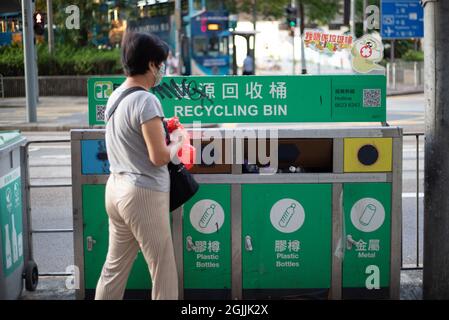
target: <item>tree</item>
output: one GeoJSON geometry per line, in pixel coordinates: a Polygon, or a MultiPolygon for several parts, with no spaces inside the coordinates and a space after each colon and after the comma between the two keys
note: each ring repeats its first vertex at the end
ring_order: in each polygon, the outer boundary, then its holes
{"type": "MultiPolygon", "coordinates": [[[[258,16],[264,19],[279,19],[283,17],[285,6],[291,3],[291,0],[256,0],[254,5],[254,0],[227,0],[226,3],[228,9],[233,13],[243,12],[245,13],[252,14],[254,8],[256,11],[258,16]]],[[[327,24],[334,18],[336,14],[341,12],[342,8],[341,4],[337,1],[333,0],[302,0],[304,6],[306,19],[308,23],[312,23],[327,24]]]]}

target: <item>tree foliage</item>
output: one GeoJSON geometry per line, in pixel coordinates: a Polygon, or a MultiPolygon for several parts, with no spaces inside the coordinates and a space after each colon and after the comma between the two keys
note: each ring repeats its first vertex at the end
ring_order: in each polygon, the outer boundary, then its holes
{"type": "MultiPolygon", "coordinates": [[[[107,6],[106,1],[80,0],[53,0],[53,12],[56,38],[60,43],[85,46],[89,44],[91,40],[106,34],[110,26],[107,19],[107,6]],[[69,14],[65,12],[66,7],[70,5],[76,5],[80,10],[80,29],[67,29],[64,25],[69,14]]],[[[258,19],[279,19],[283,17],[285,6],[292,2],[289,0],[225,0],[226,6],[231,13],[245,12],[251,15],[255,14],[258,19]]],[[[314,23],[325,24],[332,20],[337,13],[341,13],[342,9],[339,1],[331,0],[300,0],[303,2],[305,11],[305,19],[307,23],[314,23]]],[[[136,8],[137,4],[137,0],[117,0],[115,3],[120,12],[121,16],[129,19],[133,19],[137,18],[138,11],[136,8]]],[[[46,0],[36,0],[36,8],[42,12],[46,12],[46,0]]]]}
{"type": "MultiPolygon", "coordinates": [[[[54,20],[53,22],[56,27],[57,39],[61,42],[67,44],[71,44],[85,46],[89,44],[89,39],[92,35],[93,28],[102,24],[101,9],[102,5],[107,5],[91,0],[52,0],[53,8],[53,16],[54,20]],[[80,29],[70,29],[66,28],[66,20],[70,13],[66,13],[66,8],[72,5],[79,7],[80,17],[80,29]]],[[[38,0],[35,7],[43,12],[47,12],[46,4],[46,0],[38,0]]]]}
{"type": "MultiPolygon", "coordinates": [[[[291,3],[291,0],[227,0],[227,8],[233,13],[243,12],[249,14],[253,14],[253,9],[259,18],[268,19],[279,19],[283,17],[284,13],[284,8],[291,3]]],[[[305,16],[305,20],[309,23],[314,23],[325,24],[331,21],[335,17],[337,13],[342,13],[342,6],[339,1],[331,0],[301,0],[304,6],[305,16]]]]}

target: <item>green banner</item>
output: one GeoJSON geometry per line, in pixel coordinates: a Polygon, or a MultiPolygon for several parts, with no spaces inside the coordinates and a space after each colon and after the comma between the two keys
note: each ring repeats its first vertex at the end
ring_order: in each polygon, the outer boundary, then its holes
{"type": "Polygon", "coordinates": [[[3,257],[2,256],[3,266],[3,274],[7,277],[15,271],[23,262],[23,244],[22,221],[22,199],[21,190],[20,167],[0,178],[0,227],[1,241],[3,257]]]}
{"type": "MultiPolygon", "coordinates": [[[[183,124],[198,121],[205,123],[266,123],[299,122],[379,122],[386,121],[386,77],[382,75],[303,75],[299,76],[203,76],[165,77],[160,85],[150,90],[161,101],[166,117],[178,116],[183,124]]],[[[125,77],[92,77],[88,81],[89,125],[104,125],[104,112],[107,101],[111,93],[124,81],[125,77]]]]}

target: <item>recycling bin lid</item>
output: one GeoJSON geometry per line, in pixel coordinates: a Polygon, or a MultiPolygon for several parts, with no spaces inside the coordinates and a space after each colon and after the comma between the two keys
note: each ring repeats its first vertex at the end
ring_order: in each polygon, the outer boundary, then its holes
{"type": "Polygon", "coordinates": [[[0,131],[0,149],[2,149],[7,146],[16,142],[22,139],[23,138],[19,131],[0,131]]]}

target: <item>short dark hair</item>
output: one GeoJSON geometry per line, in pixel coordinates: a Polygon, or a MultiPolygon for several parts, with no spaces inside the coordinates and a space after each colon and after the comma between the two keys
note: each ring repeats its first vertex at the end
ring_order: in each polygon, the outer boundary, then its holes
{"type": "Polygon", "coordinates": [[[148,66],[150,62],[159,65],[168,58],[169,46],[157,36],[149,33],[143,33],[139,32],[127,31],[122,41],[122,50],[121,59],[124,72],[126,76],[131,76],[145,74],[149,68],[148,66]]]}

